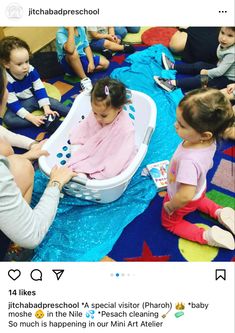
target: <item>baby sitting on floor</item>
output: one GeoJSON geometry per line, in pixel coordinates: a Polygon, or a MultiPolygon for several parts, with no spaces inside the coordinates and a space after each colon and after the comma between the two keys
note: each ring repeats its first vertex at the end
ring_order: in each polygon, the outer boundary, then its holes
{"type": "Polygon", "coordinates": [[[133,123],[126,112],[122,108],[128,101],[124,84],[108,77],[97,81],[91,92],[91,104],[92,110],[87,117],[83,121],[73,128],[70,134],[70,141],[72,146],[71,153],[71,157],[68,163],[68,167],[77,172],[80,177],[85,178],[87,177],[95,179],[107,179],[116,176],[126,169],[131,162],[137,152],[135,144],[135,132],[133,123]]]}

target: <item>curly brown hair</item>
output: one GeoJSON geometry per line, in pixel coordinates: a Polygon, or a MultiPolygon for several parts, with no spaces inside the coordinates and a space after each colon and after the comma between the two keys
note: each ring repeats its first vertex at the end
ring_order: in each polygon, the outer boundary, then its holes
{"type": "Polygon", "coordinates": [[[11,36],[10,36],[3,38],[0,42],[0,58],[1,64],[8,63],[10,60],[11,51],[14,49],[23,48],[27,50],[30,56],[31,54],[31,53],[29,45],[23,40],[17,37],[11,36]]]}

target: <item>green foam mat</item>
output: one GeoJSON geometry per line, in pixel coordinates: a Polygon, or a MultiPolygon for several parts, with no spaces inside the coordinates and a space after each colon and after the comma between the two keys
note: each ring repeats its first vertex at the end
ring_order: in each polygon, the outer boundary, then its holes
{"type": "Polygon", "coordinates": [[[234,209],[235,207],[235,198],[218,191],[214,190],[210,190],[206,195],[207,197],[215,202],[220,205],[224,207],[230,207],[234,209]]]}
{"type": "MultiPolygon", "coordinates": [[[[212,190],[206,193],[206,195],[207,197],[215,202],[220,205],[224,207],[230,207],[234,209],[235,207],[235,199],[232,197],[216,190],[212,190]]],[[[215,221],[215,220],[211,218],[207,215],[202,213],[200,213],[204,218],[211,221],[215,221]]]]}
{"type": "Polygon", "coordinates": [[[65,74],[64,79],[64,81],[69,83],[74,84],[80,82],[80,78],[76,76],[72,76],[65,74]]]}

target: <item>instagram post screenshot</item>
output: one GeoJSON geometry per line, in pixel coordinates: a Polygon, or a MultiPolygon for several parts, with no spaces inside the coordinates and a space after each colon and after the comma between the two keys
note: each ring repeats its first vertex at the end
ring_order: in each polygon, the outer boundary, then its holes
{"type": "Polygon", "coordinates": [[[235,32],[234,0],[194,1],[179,0],[164,2],[147,0],[143,3],[132,1],[56,1],[2,0],[0,6],[0,274],[0,330],[5,333],[52,332],[123,333],[128,332],[235,333],[235,279],[235,32]]]}

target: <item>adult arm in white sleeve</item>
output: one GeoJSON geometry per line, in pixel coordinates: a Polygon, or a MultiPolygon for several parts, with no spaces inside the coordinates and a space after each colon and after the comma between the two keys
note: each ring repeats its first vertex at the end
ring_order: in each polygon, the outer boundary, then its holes
{"type": "Polygon", "coordinates": [[[60,195],[59,187],[47,187],[36,207],[33,210],[23,198],[19,189],[14,181],[13,177],[8,168],[7,162],[0,158],[0,228],[2,232],[14,242],[25,248],[34,248],[40,244],[47,232],[55,217],[59,201],[60,195]]]}
{"type": "Polygon", "coordinates": [[[18,134],[16,134],[12,132],[0,125],[0,139],[2,139],[4,140],[11,145],[11,146],[25,149],[29,149],[31,144],[35,141],[34,140],[25,136],[18,134]]]}

